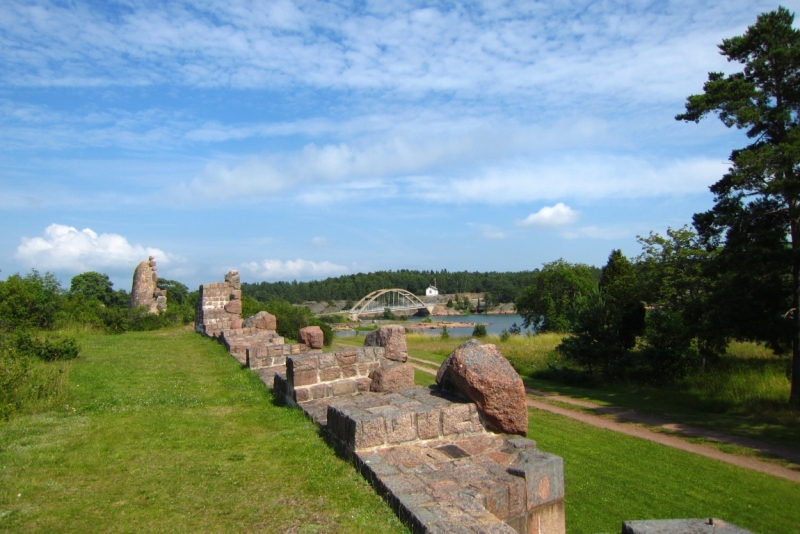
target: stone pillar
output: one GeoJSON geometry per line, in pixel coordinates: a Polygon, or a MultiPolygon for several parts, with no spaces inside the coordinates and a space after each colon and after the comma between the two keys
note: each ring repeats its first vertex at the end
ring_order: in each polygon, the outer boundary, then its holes
{"type": "Polygon", "coordinates": [[[130,301],[130,307],[147,306],[148,312],[154,314],[167,309],[167,294],[166,290],[159,289],[156,284],[158,279],[156,267],[156,259],[151,255],[148,260],[141,262],[136,268],[134,272],[130,301]]]}

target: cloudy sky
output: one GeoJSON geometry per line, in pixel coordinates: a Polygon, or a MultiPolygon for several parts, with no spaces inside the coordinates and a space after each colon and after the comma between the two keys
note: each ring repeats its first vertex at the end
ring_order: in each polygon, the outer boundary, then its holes
{"type": "MultiPolygon", "coordinates": [[[[66,285],[74,274],[92,269],[110,274],[117,287],[129,288],[133,268],[150,254],[157,256],[160,276],[193,285],[220,280],[228,269],[239,268],[245,281],[304,280],[385,269],[525,270],[559,258],[602,266],[612,248],[638,255],[636,236],[683,225],[712,205],[708,187],[725,171],[730,150],[746,142],[742,132],[728,130],[713,118],[698,125],[675,122],[687,96],[701,91],[708,71],[734,71],[715,48],[723,38],[741,34],[757,15],[778,5],[760,1],[480,2],[228,0],[158,1],[2,1],[0,10],[0,278],[32,268],[54,272],[66,285]]],[[[784,2],[794,12],[800,2],[784,2]]]]}

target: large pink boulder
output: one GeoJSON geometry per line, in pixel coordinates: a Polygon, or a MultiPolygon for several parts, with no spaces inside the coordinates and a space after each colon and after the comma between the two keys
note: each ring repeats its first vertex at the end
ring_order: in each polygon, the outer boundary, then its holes
{"type": "Polygon", "coordinates": [[[416,387],[414,380],[414,367],[407,363],[390,362],[383,365],[369,374],[371,380],[370,387],[370,391],[375,392],[396,392],[416,387]]]}
{"type": "Polygon", "coordinates": [[[323,347],[324,339],[324,334],[320,327],[316,326],[307,326],[299,330],[299,342],[304,344],[313,349],[320,349],[323,347]]]}
{"type": "Polygon", "coordinates": [[[471,339],[454,350],[440,367],[436,377],[436,382],[441,389],[458,392],[475,402],[489,429],[498,432],[512,434],[527,435],[528,417],[524,384],[509,362],[493,344],[481,344],[478,340],[471,339]]]}
{"type": "Polygon", "coordinates": [[[275,331],[277,328],[276,317],[265,311],[262,311],[248,318],[244,322],[244,326],[248,328],[254,328],[275,331]]]}
{"type": "Polygon", "coordinates": [[[407,346],[404,327],[399,325],[385,325],[376,330],[368,333],[365,337],[364,346],[379,346],[384,348],[384,357],[390,360],[401,362],[406,362],[408,357],[407,346]]]}

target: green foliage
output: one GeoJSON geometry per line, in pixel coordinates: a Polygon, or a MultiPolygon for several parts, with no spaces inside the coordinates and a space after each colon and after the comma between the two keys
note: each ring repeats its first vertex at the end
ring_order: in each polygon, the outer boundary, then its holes
{"type": "Polygon", "coordinates": [[[189,291],[187,286],[177,281],[159,278],[157,281],[157,287],[161,289],[167,290],[167,298],[168,306],[175,304],[182,304],[188,298],[189,291]]]}
{"type": "Polygon", "coordinates": [[[556,349],[569,360],[580,366],[588,369],[590,376],[598,369],[606,380],[614,380],[620,377],[627,361],[630,359],[630,351],[637,340],[626,326],[625,308],[607,300],[599,290],[595,289],[591,294],[577,296],[573,304],[571,336],[564,339],[556,349]]]}
{"type": "Polygon", "coordinates": [[[105,274],[90,271],[74,276],[71,280],[69,293],[74,296],[79,295],[84,299],[94,299],[107,306],[113,305],[115,300],[113,285],[108,276],[105,274]]]}
{"type": "Polygon", "coordinates": [[[446,305],[447,308],[453,308],[454,305],[453,302],[452,298],[448,298],[446,305]]]}
{"type": "Polygon", "coordinates": [[[307,326],[318,326],[322,330],[323,334],[323,342],[325,346],[329,346],[332,344],[334,337],[334,333],[332,329],[329,324],[320,320],[316,318],[311,318],[313,319],[309,319],[307,326]]]}
{"type": "MultiPolygon", "coordinates": [[[[745,335],[760,338],[776,346],[791,343],[793,352],[793,373],[791,402],[800,407],[800,238],[800,169],[800,41],[800,30],[793,28],[794,15],[782,6],[776,10],[761,14],[743,35],[723,40],[719,50],[729,61],[741,64],[744,70],[727,75],[720,72],[710,72],[702,94],[688,96],[685,113],[676,116],[677,120],[698,122],[710,113],[715,113],[726,126],[745,130],[752,142],[744,148],[732,150],[730,170],[710,188],[715,197],[715,205],[710,211],[695,215],[694,222],[705,244],[712,247],[721,243],[725,252],[720,261],[735,274],[731,278],[745,281],[752,257],[766,252],[767,261],[756,260],[755,273],[758,283],[745,283],[741,290],[754,296],[749,320],[739,321],[723,313],[716,318],[736,337],[743,325],[745,335]]],[[[736,296],[734,291],[721,292],[723,304],[727,296],[736,296]]]]}
{"type": "Polygon", "coordinates": [[[242,317],[246,319],[255,315],[261,311],[267,311],[267,305],[261,302],[250,296],[243,295],[241,300],[242,302],[242,317]]]}
{"type": "Polygon", "coordinates": [[[503,342],[506,342],[510,340],[511,336],[511,335],[507,329],[503,329],[500,336],[500,340],[503,342]]]}
{"type": "Polygon", "coordinates": [[[545,264],[542,270],[535,273],[533,277],[533,284],[527,287],[515,302],[518,313],[524,317],[524,327],[533,326],[539,332],[566,332],[570,330],[571,324],[569,311],[573,301],[579,294],[587,294],[597,287],[597,281],[592,270],[585,264],[571,264],[560,258],[559,260],[545,264]]]}
{"type": "Polygon", "coordinates": [[[472,335],[474,337],[481,338],[486,337],[487,333],[487,331],[485,325],[481,324],[476,324],[473,330],[472,335]]]}
{"type": "Polygon", "coordinates": [[[299,330],[305,326],[314,325],[319,326],[323,331],[326,345],[331,344],[333,337],[333,333],[329,325],[315,318],[313,313],[308,307],[302,306],[295,306],[284,300],[273,300],[264,305],[267,311],[276,317],[277,327],[277,331],[279,335],[295,340],[299,339],[299,330]]]}
{"type": "Polygon", "coordinates": [[[441,334],[440,339],[442,340],[446,340],[450,339],[450,335],[446,325],[443,325],[441,334]]]}
{"type": "Polygon", "coordinates": [[[510,335],[517,336],[521,334],[521,327],[515,322],[509,327],[508,331],[510,335]]]}
{"type": "Polygon", "coordinates": [[[0,336],[0,421],[7,420],[15,414],[22,411],[33,408],[46,409],[58,401],[61,393],[60,386],[62,374],[59,368],[50,363],[45,363],[42,359],[16,349],[17,340],[12,336],[0,336]]]}
{"type": "Polygon", "coordinates": [[[11,347],[18,354],[28,357],[35,357],[43,361],[69,360],[77,358],[80,352],[80,346],[76,339],[72,337],[60,337],[40,339],[26,331],[18,330],[11,337],[11,347]]]}
{"type": "Polygon", "coordinates": [[[325,315],[321,315],[318,319],[323,322],[329,324],[333,324],[348,323],[348,316],[343,314],[327,314],[325,315]]]}
{"type": "Polygon", "coordinates": [[[675,382],[684,378],[691,372],[699,368],[701,360],[692,329],[685,322],[680,312],[662,309],[652,311],[648,314],[645,341],[645,346],[641,352],[644,366],[648,371],[646,375],[646,380],[655,383],[664,383],[675,382]]]}
{"type": "Polygon", "coordinates": [[[382,319],[387,320],[396,320],[397,316],[393,313],[391,309],[387,307],[388,308],[385,308],[382,315],[382,319]]]}
{"type": "Polygon", "coordinates": [[[355,304],[355,302],[351,299],[348,298],[345,303],[342,309],[343,311],[350,310],[352,309],[355,304]]]}
{"type": "Polygon", "coordinates": [[[417,295],[423,295],[431,280],[436,277],[438,290],[443,294],[468,292],[477,293],[491,292],[494,302],[512,302],[530,282],[531,272],[492,272],[484,273],[474,272],[424,271],[398,270],[340,276],[320,281],[302,282],[263,282],[255,284],[242,283],[243,295],[249,295],[264,303],[277,298],[297,304],[307,301],[349,300],[356,301],[372,291],[387,288],[399,288],[407,290],[417,295]]]}
{"type": "Polygon", "coordinates": [[[37,270],[33,269],[30,273],[23,277],[18,274],[10,275],[6,281],[0,283],[0,331],[11,331],[21,328],[38,328],[49,329],[55,325],[58,313],[62,306],[62,297],[63,291],[58,281],[52,273],[46,273],[42,277],[37,270]]]}

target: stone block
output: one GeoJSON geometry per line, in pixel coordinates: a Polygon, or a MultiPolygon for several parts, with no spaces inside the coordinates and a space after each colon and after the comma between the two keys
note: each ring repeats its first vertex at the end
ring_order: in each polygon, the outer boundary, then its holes
{"type": "Polygon", "coordinates": [[[371,379],[367,377],[356,378],[357,390],[360,392],[365,392],[369,391],[369,388],[371,383],[371,379]]]}
{"type": "Polygon", "coordinates": [[[356,351],[352,350],[346,350],[344,351],[339,351],[334,353],[338,363],[340,366],[349,365],[355,364],[357,360],[357,355],[356,351]]]}
{"type": "Polygon", "coordinates": [[[564,478],[563,461],[561,457],[550,454],[537,449],[525,449],[519,453],[516,463],[508,468],[508,473],[525,479],[527,496],[527,506],[528,510],[553,502],[563,500],[564,494],[564,478]]]}
{"type": "Polygon", "coordinates": [[[369,348],[375,346],[384,348],[384,357],[388,359],[400,362],[405,362],[408,357],[407,346],[404,327],[397,325],[385,325],[376,330],[368,333],[365,337],[364,346],[369,348]]]}
{"type": "Polygon", "coordinates": [[[316,384],[319,382],[318,374],[317,370],[309,370],[305,371],[295,371],[290,375],[290,379],[292,383],[295,387],[300,386],[304,386],[316,384]]]}
{"type": "Polygon", "coordinates": [[[310,387],[310,395],[311,399],[316,399],[325,398],[327,395],[327,385],[323,384],[318,384],[310,387]]]}
{"type": "Polygon", "coordinates": [[[453,434],[460,434],[472,432],[472,425],[470,409],[470,404],[464,403],[454,403],[442,408],[442,434],[445,436],[453,434]]]}
{"type": "Polygon", "coordinates": [[[340,367],[328,367],[319,370],[319,377],[320,381],[325,382],[342,379],[342,373],[340,367]]]}
{"type": "Polygon", "coordinates": [[[386,441],[386,435],[385,422],[382,416],[370,416],[359,421],[359,433],[354,443],[354,449],[374,447],[384,445],[386,441]]]}
{"type": "Polygon", "coordinates": [[[626,521],[622,523],[622,534],[744,534],[751,534],[753,533],[718,518],[710,518],[708,519],[678,519],[626,521]]]}
{"type": "Polygon", "coordinates": [[[342,376],[345,378],[352,378],[358,376],[358,371],[356,365],[348,365],[346,366],[342,366],[341,369],[342,376]]]}
{"type": "Polygon", "coordinates": [[[417,411],[416,415],[417,423],[417,433],[419,439],[437,439],[441,434],[441,410],[437,409],[431,409],[423,411],[417,411]]]}
{"type": "Polygon", "coordinates": [[[394,417],[386,417],[385,423],[386,427],[387,443],[394,444],[415,440],[417,438],[415,421],[413,413],[404,413],[394,417]]]}
{"type": "Polygon", "coordinates": [[[310,392],[309,388],[297,388],[293,390],[293,400],[298,403],[301,402],[305,402],[312,399],[310,397],[310,392]]]}
{"type": "MultiPolygon", "coordinates": [[[[563,500],[538,507],[529,511],[528,515],[527,534],[566,534],[566,530],[564,508],[563,500]]],[[[686,530],[681,533],[688,534],[686,530]]]]}
{"type": "Polygon", "coordinates": [[[410,364],[393,362],[389,364],[381,366],[373,371],[370,376],[372,380],[370,387],[370,391],[377,392],[396,392],[416,387],[414,380],[414,368],[410,364]]]}
{"type": "Polygon", "coordinates": [[[299,341],[304,344],[313,349],[319,349],[323,348],[324,336],[323,332],[319,326],[307,326],[299,330],[299,341]]]}
{"type": "Polygon", "coordinates": [[[293,355],[287,359],[287,368],[295,371],[296,372],[314,369],[314,370],[318,369],[319,364],[317,355],[293,355]]]}
{"type": "Polygon", "coordinates": [[[347,380],[341,380],[331,383],[332,391],[332,396],[338,396],[355,394],[358,391],[356,381],[348,378],[347,380]]]}
{"type": "Polygon", "coordinates": [[[235,300],[227,303],[224,307],[225,311],[232,314],[237,315],[241,314],[242,310],[242,304],[240,300],[235,300]]]}
{"type": "Polygon", "coordinates": [[[332,353],[324,353],[319,355],[318,359],[320,369],[329,367],[338,366],[338,362],[335,355],[332,353]]]}

